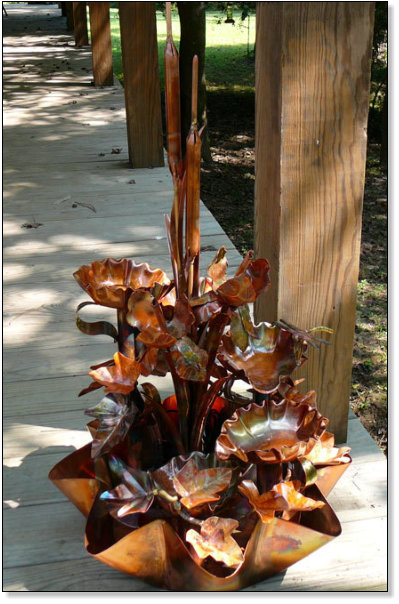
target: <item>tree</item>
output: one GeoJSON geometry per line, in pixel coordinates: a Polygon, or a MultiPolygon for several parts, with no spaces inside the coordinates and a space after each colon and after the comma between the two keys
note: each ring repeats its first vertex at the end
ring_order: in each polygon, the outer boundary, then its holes
{"type": "MultiPolygon", "coordinates": [[[[179,52],[180,81],[181,91],[181,121],[183,152],[185,152],[185,142],[191,123],[191,93],[192,71],[192,61],[194,54],[198,55],[199,63],[198,113],[200,125],[207,124],[206,107],[205,56],[206,32],[206,2],[177,2],[181,27],[181,36],[179,52]]],[[[208,132],[206,126],[202,135],[202,156],[205,161],[211,161],[208,132]]]]}

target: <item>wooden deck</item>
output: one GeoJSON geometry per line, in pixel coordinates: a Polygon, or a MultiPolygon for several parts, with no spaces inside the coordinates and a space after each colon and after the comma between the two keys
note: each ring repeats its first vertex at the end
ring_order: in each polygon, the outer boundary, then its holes
{"type": "MultiPolygon", "coordinates": [[[[83,410],[98,400],[95,393],[79,400],[76,394],[89,383],[88,366],[108,358],[114,348],[104,336],[91,338],[78,332],[74,324],[74,307],[86,298],[71,275],[82,264],[108,256],[133,258],[170,271],[162,214],[171,210],[172,188],[167,168],[132,170],[128,168],[123,90],[118,86],[95,90],[91,85],[91,61],[89,49],[76,49],[58,9],[48,5],[14,8],[7,6],[9,17],[4,19],[4,241],[4,403],[3,554],[5,591],[153,591],[146,585],[101,564],[86,555],[83,538],[85,519],[47,479],[48,472],[57,461],[89,440],[83,410]]],[[[276,577],[252,587],[248,591],[313,591],[386,590],[386,459],[356,418],[350,417],[348,441],[353,453],[353,463],[329,498],[342,524],[342,536],[276,577]]],[[[231,271],[241,258],[212,215],[202,206],[203,268],[221,244],[228,247],[231,271]]]]}

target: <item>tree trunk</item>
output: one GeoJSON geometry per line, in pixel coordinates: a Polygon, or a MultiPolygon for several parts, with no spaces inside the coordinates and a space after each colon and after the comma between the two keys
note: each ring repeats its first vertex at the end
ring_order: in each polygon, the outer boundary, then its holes
{"type": "MultiPolygon", "coordinates": [[[[178,6],[181,28],[181,36],[179,52],[179,56],[181,95],[181,120],[183,153],[185,153],[186,138],[191,124],[191,94],[192,72],[192,60],[194,55],[198,54],[199,64],[198,78],[199,76],[198,105],[199,127],[207,124],[206,107],[206,89],[204,65],[205,59],[206,21],[205,2],[177,2],[178,6]]],[[[202,156],[205,161],[211,161],[208,132],[206,126],[202,136],[202,156]]]]}
{"type": "Polygon", "coordinates": [[[381,143],[380,158],[380,162],[382,169],[387,170],[388,164],[388,87],[385,92],[385,93],[381,115],[381,143]]]}

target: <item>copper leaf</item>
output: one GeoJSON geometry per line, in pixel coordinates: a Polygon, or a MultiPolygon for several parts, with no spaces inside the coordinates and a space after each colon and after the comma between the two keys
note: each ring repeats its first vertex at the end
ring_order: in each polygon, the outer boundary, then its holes
{"type": "Polygon", "coordinates": [[[221,498],[217,493],[226,489],[230,483],[232,476],[232,470],[224,467],[210,468],[198,470],[194,460],[190,459],[180,471],[174,476],[173,481],[174,487],[176,491],[181,497],[181,503],[188,509],[213,501],[217,501],[221,498]]]}
{"type": "Polygon", "coordinates": [[[94,434],[92,446],[92,456],[96,457],[109,451],[125,437],[137,413],[137,408],[134,406],[127,406],[124,402],[122,398],[117,395],[110,395],[103,398],[99,404],[85,411],[85,414],[95,418],[99,420],[99,424],[94,434]]]}
{"type": "Polygon", "coordinates": [[[144,330],[150,327],[159,328],[159,323],[152,303],[154,299],[150,292],[143,290],[137,290],[129,297],[128,304],[128,312],[126,316],[126,320],[131,326],[136,327],[140,330],[144,330]]]}
{"type": "Polygon", "coordinates": [[[161,348],[169,348],[175,344],[176,338],[168,333],[163,331],[159,328],[149,326],[139,334],[136,341],[143,343],[146,347],[161,348]]]}
{"type": "Polygon", "coordinates": [[[276,511],[291,512],[301,511],[302,512],[310,511],[325,506],[324,502],[315,500],[302,495],[298,489],[300,482],[281,482],[276,485],[269,491],[260,495],[256,486],[252,481],[244,480],[238,487],[241,493],[246,496],[251,504],[262,520],[263,522],[267,522],[273,518],[276,511]]]}
{"type": "Polygon", "coordinates": [[[105,393],[117,393],[128,394],[134,389],[138,378],[140,374],[140,364],[134,360],[130,359],[118,351],[113,357],[115,366],[101,367],[96,370],[89,371],[89,374],[95,381],[106,387],[105,389],[105,393]]]}
{"type": "Polygon", "coordinates": [[[172,356],[177,373],[183,380],[198,381],[204,381],[206,377],[206,368],[208,360],[208,355],[206,351],[200,348],[189,338],[185,336],[177,341],[172,350],[172,356]]]}
{"type": "Polygon", "coordinates": [[[108,503],[111,510],[111,514],[118,518],[122,518],[127,515],[137,513],[146,513],[152,504],[154,499],[154,487],[151,478],[148,473],[130,468],[122,469],[122,482],[114,490],[103,492],[100,498],[108,503]]]}
{"type": "Polygon", "coordinates": [[[218,251],[215,257],[211,263],[208,267],[207,271],[209,276],[212,280],[214,288],[216,289],[222,285],[226,280],[226,274],[228,263],[226,255],[227,250],[223,245],[218,251]]]}
{"type": "Polygon", "coordinates": [[[168,332],[176,338],[180,338],[188,333],[195,322],[195,316],[186,297],[182,295],[176,302],[174,308],[174,312],[172,320],[167,323],[168,332]]]}
{"type": "Polygon", "coordinates": [[[228,567],[237,568],[243,561],[244,557],[241,549],[231,535],[237,528],[239,523],[236,520],[228,518],[219,518],[214,516],[206,519],[202,525],[200,534],[192,528],[186,534],[186,541],[192,545],[200,560],[210,556],[215,560],[224,564],[228,567]]]}

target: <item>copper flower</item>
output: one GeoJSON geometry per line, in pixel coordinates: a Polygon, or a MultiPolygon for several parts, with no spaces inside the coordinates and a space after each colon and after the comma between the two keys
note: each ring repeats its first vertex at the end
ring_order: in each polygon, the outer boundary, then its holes
{"type": "Polygon", "coordinates": [[[245,462],[260,463],[272,463],[292,461],[298,457],[307,455],[312,449],[325,430],[328,420],[321,415],[316,409],[304,404],[293,404],[285,400],[279,403],[272,401],[264,401],[259,405],[254,403],[244,408],[239,408],[230,419],[224,422],[221,433],[216,442],[215,451],[220,459],[227,459],[233,455],[245,462]]]}
{"type": "Polygon", "coordinates": [[[315,445],[313,449],[305,456],[315,467],[324,466],[333,466],[341,464],[350,463],[351,457],[349,456],[350,448],[346,446],[342,447],[335,447],[335,440],[334,435],[326,431],[315,445]]]}
{"type": "Polygon", "coordinates": [[[96,261],[88,265],[83,265],[73,275],[79,284],[91,297],[98,304],[114,308],[124,308],[126,301],[126,294],[141,288],[148,289],[152,287],[156,284],[169,284],[169,280],[165,273],[160,269],[152,269],[147,263],[137,264],[132,260],[125,259],[117,260],[108,258],[101,261],[96,261]]]}
{"type": "Polygon", "coordinates": [[[231,324],[230,335],[223,336],[221,349],[218,357],[221,362],[236,372],[242,371],[252,386],[258,391],[264,393],[270,393],[276,390],[279,384],[280,377],[289,375],[306,360],[305,354],[307,347],[305,340],[300,339],[289,331],[279,326],[265,323],[254,326],[245,307],[234,313],[231,324]]]}

